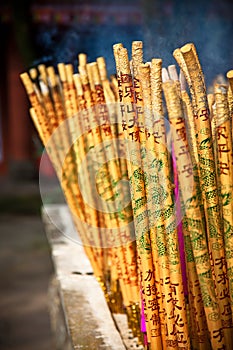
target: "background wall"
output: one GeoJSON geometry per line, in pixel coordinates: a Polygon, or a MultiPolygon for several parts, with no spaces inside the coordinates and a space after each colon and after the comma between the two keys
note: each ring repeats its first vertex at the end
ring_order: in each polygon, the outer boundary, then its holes
{"type": "Polygon", "coordinates": [[[115,65],[112,50],[112,45],[120,41],[130,50],[132,40],[144,40],[145,62],[153,57],[162,57],[164,66],[175,63],[172,53],[174,49],[183,45],[188,42],[193,42],[196,46],[206,79],[206,83],[209,87],[217,75],[224,74],[232,68],[233,56],[232,42],[233,34],[233,2],[229,0],[197,0],[193,1],[185,0],[129,0],[125,1],[101,0],[51,1],[35,0],[10,1],[2,0],[0,7],[0,26],[2,42],[2,54],[0,58],[0,69],[1,73],[0,88],[0,120],[1,126],[0,133],[1,145],[0,174],[10,172],[19,176],[32,176],[40,148],[35,131],[28,114],[28,104],[23,87],[18,77],[21,72],[41,63],[56,65],[60,62],[72,62],[77,69],[77,53],[82,52],[87,53],[90,62],[102,55],[106,58],[109,74],[115,73],[115,65]]]}

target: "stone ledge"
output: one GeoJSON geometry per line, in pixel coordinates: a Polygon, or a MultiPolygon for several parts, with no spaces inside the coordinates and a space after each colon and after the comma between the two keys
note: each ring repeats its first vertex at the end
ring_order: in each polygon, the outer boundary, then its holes
{"type": "Polygon", "coordinates": [[[54,342],[57,350],[91,349],[116,350],[124,350],[126,349],[121,336],[116,327],[115,323],[107,305],[104,295],[98,283],[93,274],[93,270],[81,244],[76,243],[66,237],[77,237],[77,233],[74,228],[67,205],[46,205],[42,210],[42,218],[47,236],[50,243],[55,272],[55,277],[50,286],[49,301],[50,307],[51,322],[55,338],[54,342]]]}

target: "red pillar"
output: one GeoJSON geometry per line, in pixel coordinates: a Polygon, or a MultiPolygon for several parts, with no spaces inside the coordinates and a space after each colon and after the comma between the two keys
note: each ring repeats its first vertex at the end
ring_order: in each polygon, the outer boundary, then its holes
{"type": "Polygon", "coordinates": [[[28,99],[19,75],[26,70],[26,68],[23,63],[21,56],[13,37],[9,43],[7,55],[7,85],[8,119],[8,130],[7,134],[9,151],[8,156],[13,172],[15,168],[23,168],[23,165],[27,166],[31,162],[32,154],[32,126],[29,114],[29,104],[28,99]]]}

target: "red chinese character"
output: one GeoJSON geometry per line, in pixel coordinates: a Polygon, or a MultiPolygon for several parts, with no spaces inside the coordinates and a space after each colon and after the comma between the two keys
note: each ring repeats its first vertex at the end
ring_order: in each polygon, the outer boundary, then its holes
{"type": "Polygon", "coordinates": [[[220,158],[221,158],[223,152],[224,153],[228,153],[230,151],[227,147],[227,144],[218,144],[218,150],[220,158]]]}
{"type": "Polygon", "coordinates": [[[145,133],[147,141],[150,136],[151,135],[148,128],[145,128],[145,133]]]}
{"type": "Polygon", "coordinates": [[[224,311],[222,313],[223,316],[230,316],[231,314],[231,306],[229,302],[228,303],[224,305],[224,311]]]}
{"type": "Polygon", "coordinates": [[[177,118],[176,121],[176,125],[183,124],[184,123],[184,119],[182,118],[177,118]]]}
{"type": "Polygon", "coordinates": [[[134,95],[134,90],[132,86],[126,86],[124,90],[124,98],[128,97],[132,97],[133,99],[134,95]]]}
{"type": "Polygon", "coordinates": [[[161,138],[161,134],[160,136],[158,131],[157,131],[153,133],[154,138],[154,142],[158,144],[159,144],[158,138],[159,140],[161,138]]]}
{"type": "Polygon", "coordinates": [[[128,127],[130,130],[135,124],[135,118],[134,117],[130,119],[129,118],[128,127]]]}
{"type": "Polygon", "coordinates": [[[155,314],[154,313],[150,319],[152,322],[153,326],[156,326],[160,323],[159,316],[155,314]]]}
{"type": "Polygon", "coordinates": [[[128,83],[132,82],[132,78],[131,75],[127,74],[122,74],[121,77],[121,82],[124,83],[128,83]]]}
{"type": "Polygon", "coordinates": [[[103,131],[106,136],[110,136],[111,134],[111,127],[108,125],[103,125],[102,128],[103,131]]]}
{"type": "Polygon", "coordinates": [[[229,292],[228,288],[225,288],[221,290],[220,294],[219,299],[222,300],[226,298],[229,298],[229,292]]]}
{"type": "Polygon", "coordinates": [[[184,125],[182,128],[178,129],[176,129],[176,133],[178,137],[177,140],[181,140],[186,141],[186,129],[184,125]]]}
{"type": "Polygon", "coordinates": [[[146,287],[146,294],[147,296],[156,295],[156,289],[155,285],[148,284],[146,287]]]}
{"type": "Polygon", "coordinates": [[[158,309],[158,305],[157,300],[155,297],[154,299],[148,300],[148,309],[152,309],[150,310],[154,311],[158,309]]]}
{"type": "Polygon", "coordinates": [[[134,79],[134,87],[135,89],[140,88],[139,80],[135,78],[134,79]]]}
{"type": "Polygon", "coordinates": [[[184,145],[182,146],[180,146],[179,153],[178,154],[179,156],[188,154],[189,152],[188,148],[184,145]]]}
{"type": "Polygon", "coordinates": [[[204,109],[200,112],[202,113],[199,115],[200,118],[203,117],[202,122],[203,120],[203,122],[208,120],[209,118],[209,110],[208,109],[204,109]]]}
{"type": "Polygon", "coordinates": [[[119,101],[122,102],[123,98],[123,93],[122,89],[119,89],[118,92],[119,97],[119,101]]]}
{"type": "Polygon", "coordinates": [[[224,269],[222,268],[226,266],[226,261],[225,257],[221,257],[215,260],[216,267],[217,266],[219,266],[220,269],[224,269]]]}
{"type": "Polygon", "coordinates": [[[142,101],[142,98],[139,91],[134,91],[134,100],[136,104],[138,101],[142,101]]]}
{"type": "Polygon", "coordinates": [[[218,126],[217,129],[217,138],[219,141],[221,137],[225,138],[226,139],[228,138],[226,134],[225,135],[226,131],[226,127],[222,126],[218,126]]]}
{"type": "Polygon", "coordinates": [[[224,285],[228,282],[228,278],[226,273],[222,272],[224,273],[218,274],[218,276],[219,278],[217,282],[220,283],[224,284],[224,285]]]}
{"type": "Polygon", "coordinates": [[[179,284],[178,283],[174,284],[176,283],[171,283],[171,289],[174,295],[175,294],[176,296],[176,292],[177,288],[175,288],[179,286],[179,284]]]}
{"type": "Polygon", "coordinates": [[[150,269],[146,271],[147,274],[144,280],[145,281],[151,281],[153,279],[154,275],[154,274],[153,270],[150,270],[150,269]]]}
{"type": "Polygon", "coordinates": [[[229,171],[230,168],[229,168],[228,164],[220,161],[219,164],[220,175],[222,174],[224,175],[228,175],[229,171]]]}
{"type": "Polygon", "coordinates": [[[182,174],[183,173],[187,173],[186,177],[188,177],[192,175],[193,171],[193,169],[192,164],[187,164],[183,166],[182,174]]]}
{"type": "Polygon", "coordinates": [[[223,331],[223,329],[221,328],[218,330],[214,330],[213,333],[214,333],[213,338],[218,339],[219,344],[222,340],[224,336],[223,331]]]}

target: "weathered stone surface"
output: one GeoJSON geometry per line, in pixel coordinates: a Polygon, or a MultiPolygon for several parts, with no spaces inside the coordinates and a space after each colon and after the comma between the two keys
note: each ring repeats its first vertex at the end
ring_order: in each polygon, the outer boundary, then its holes
{"type": "Polygon", "coordinates": [[[51,247],[51,253],[55,269],[56,279],[52,283],[50,289],[50,310],[52,327],[55,335],[55,345],[57,350],[85,349],[122,350],[126,349],[119,333],[116,327],[100,286],[94,276],[92,268],[81,244],[76,243],[66,237],[73,237],[76,242],[77,233],[73,227],[68,208],[64,205],[50,205],[42,209],[42,216],[46,231],[51,247]]]}
{"type": "Polygon", "coordinates": [[[57,350],[72,350],[73,348],[67,326],[65,320],[63,306],[61,302],[60,289],[60,285],[55,275],[51,280],[48,293],[48,302],[50,315],[51,327],[53,335],[53,348],[57,350]]]}

